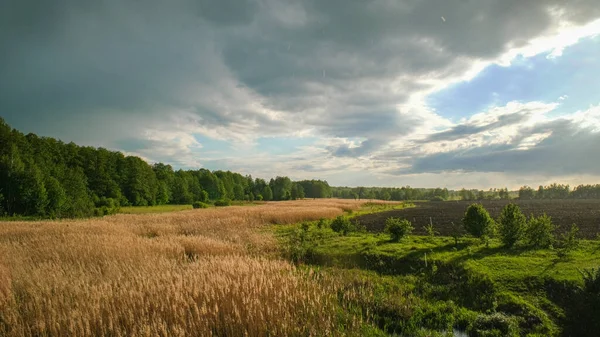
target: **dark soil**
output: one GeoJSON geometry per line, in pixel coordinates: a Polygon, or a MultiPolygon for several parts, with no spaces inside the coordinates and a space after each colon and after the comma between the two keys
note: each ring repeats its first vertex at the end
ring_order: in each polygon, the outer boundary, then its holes
{"type": "MultiPolygon", "coordinates": [[[[518,204],[524,214],[528,216],[532,214],[537,216],[545,213],[550,216],[561,232],[568,230],[573,223],[580,227],[580,237],[594,239],[600,231],[600,200],[574,200],[497,200],[481,202],[493,218],[497,219],[503,207],[510,202],[518,204]]],[[[385,220],[390,217],[396,217],[406,219],[412,222],[415,234],[422,235],[426,234],[424,227],[431,222],[439,235],[448,236],[452,234],[452,223],[460,225],[467,207],[474,202],[470,201],[447,201],[445,202],[416,202],[414,208],[409,208],[359,216],[355,218],[371,232],[380,232],[384,230],[385,220]]]]}

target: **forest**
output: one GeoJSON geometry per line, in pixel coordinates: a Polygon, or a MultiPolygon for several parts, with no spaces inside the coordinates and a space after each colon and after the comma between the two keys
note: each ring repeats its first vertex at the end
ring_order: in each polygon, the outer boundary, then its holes
{"type": "Polygon", "coordinates": [[[262,200],[291,200],[301,198],[324,198],[332,196],[327,181],[311,180],[293,182],[287,177],[276,177],[268,181],[228,171],[211,171],[206,169],[190,170],[174,170],[172,166],[161,163],[150,164],[140,158],[101,148],[85,147],[47,137],[40,137],[31,133],[26,135],[12,128],[0,117],[0,214],[11,216],[18,215],[54,218],[63,217],[83,217],[112,214],[121,206],[148,206],[170,204],[188,204],[221,200],[243,200],[247,201],[262,200]]]}

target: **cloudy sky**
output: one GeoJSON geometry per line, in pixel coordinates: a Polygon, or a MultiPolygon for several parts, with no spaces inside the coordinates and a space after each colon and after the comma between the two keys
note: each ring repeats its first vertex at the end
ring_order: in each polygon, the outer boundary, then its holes
{"type": "Polygon", "coordinates": [[[571,184],[600,182],[600,7],[595,0],[172,0],[37,1],[32,0],[2,0],[0,14],[0,116],[17,129],[87,145],[100,146],[185,168],[227,169],[266,178],[286,174],[294,179],[325,178],[333,185],[355,185],[483,188],[542,184],[557,181],[571,184]]]}

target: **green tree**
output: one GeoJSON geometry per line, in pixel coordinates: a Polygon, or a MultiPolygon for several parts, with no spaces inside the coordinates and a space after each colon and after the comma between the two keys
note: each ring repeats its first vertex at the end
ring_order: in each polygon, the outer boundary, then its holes
{"type": "Polygon", "coordinates": [[[530,217],[527,224],[527,228],[525,234],[527,241],[527,245],[537,248],[547,248],[554,244],[555,239],[554,236],[555,227],[552,222],[551,218],[544,213],[542,216],[536,217],[532,215],[530,217]]]}
{"type": "Polygon", "coordinates": [[[235,184],[233,188],[235,201],[236,200],[244,200],[244,197],[245,195],[243,186],[238,184],[235,184]]]}
{"type": "Polygon", "coordinates": [[[488,235],[490,231],[493,224],[493,220],[490,216],[486,209],[480,204],[471,204],[467,209],[464,217],[462,221],[464,227],[467,232],[475,237],[481,237],[485,235],[488,235]]]}
{"type": "Polygon", "coordinates": [[[188,204],[192,204],[194,198],[193,194],[189,191],[188,182],[183,175],[183,172],[178,171],[174,179],[172,190],[172,203],[183,205],[188,204]]]}
{"type": "Polygon", "coordinates": [[[535,195],[535,191],[530,187],[528,186],[524,186],[519,189],[519,199],[524,200],[529,200],[534,199],[535,195]]]}
{"type": "Polygon", "coordinates": [[[273,199],[273,193],[270,187],[271,186],[267,186],[269,185],[265,186],[262,194],[263,200],[268,201],[274,200],[273,199]]]}
{"type": "Polygon", "coordinates": [[[505,246],[510,247],[514,246],[523,236],[526,226],[527,219],[526,218],[521,211],[518,205],[511,203],[503,207],[499,220],[499,232],[501,241],[505,246]]]}
{"type": "Polygon", "coordinates": [[[291,194],[291,198],[294,200],[298,199],[302,199],[306,196],[305,195],[304,189],[302,185],[297,183],[293,183],[292,185],[291,194]]]}
{"type": "Polygon", "coordinates": [[[94,205],[88,192],[86,178],[81,168],[67,168],[62,183],[67,199],[63,206],[62,215],[68,217],[90,217],[93,213],[94,205]]]}
{"type": "Polygon", "coordinates": [[[292,181],[287,177],[282,177],[278,176],[270,181],[269,185],[271,188],[274,200],[289,200],[291,197],[292,181]]]}
{"type": "Polygon", "coordinates": [[[412,233],[413,227],[409,220],[391,217],[385,220],[385,230],[390,236],[392,241],[397,242],[406,236],[412,233]]]}
{"type": "Polygon", "coordinates": [[[45,182],[46,190],[48,193],[48,205],[46,211],[47,215],[52,218],[61,217],[63,208],[64,208],[67,201],[67,196],[65,190],[57,179],[53,177],[47,176],[45,182]]]}
{"type": "Polygon", "coordinates": [[[31,215],[44,216],[48,202],[48,195],[43,181],[43,177],[38,167],[34,164],[26,165],[26,168],[21,177],[19,185],[19,195],[22,203],[22,207],[24,207],[24,214],[31,215]]]}

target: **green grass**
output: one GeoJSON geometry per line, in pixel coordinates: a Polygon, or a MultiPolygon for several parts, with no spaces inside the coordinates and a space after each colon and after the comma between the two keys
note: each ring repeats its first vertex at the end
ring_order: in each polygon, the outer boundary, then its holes
{"type": "MultiPolygon", "coordinates": [[[[389,235],[357,232],[344,236],[334,232],[327,225],[317,226],[318,221],[301,225],[274,226],[275,232],[284,245],[287,256],[294,261],[324,268],[328,274],[338,276],[338,282],[346,289],[367,286],[372,292],[345,304],[348,311],[358,310],[382,332],[411,335],[443,333],[457,327],[468,331],[473,336],[548,336],[571,335],[591,336],[583,317],[596,314],[588,305],[579,305],[588,295],[581,292],[582,280],[580,270],[600,267],[600,240],[582,240],[576,249],[564,256],[554,249],[530,249],[521,245],[510,249],[502,247],[499,240],[493,239],[485,243],[475,238],[461,238],[456,246],[454,238],[444,237],[409,236],[396,243],[391,241],[389,235]]],[[[384,210],[373,206],[355,213],[384,210]]]]}
{"type": "Polygon", "coordinates": [[[118,213],[129,214],[137,214],[158,213],[163,213],[180,211],[192,209],[192,205],[158,205],[156,206],[138,206],[122,207],[118,213]]]}
{"type": "Polygon", "coordinates": [[[347,212],[354,217],[366,214],[370,214],[394,210],[402,209],[410,207],[414,207],[414,204],[410,202],[401,202],[385,204],[381,203],[376,203],[368,202],[363,204],[359,210],[355,211],[347,212]]]}

